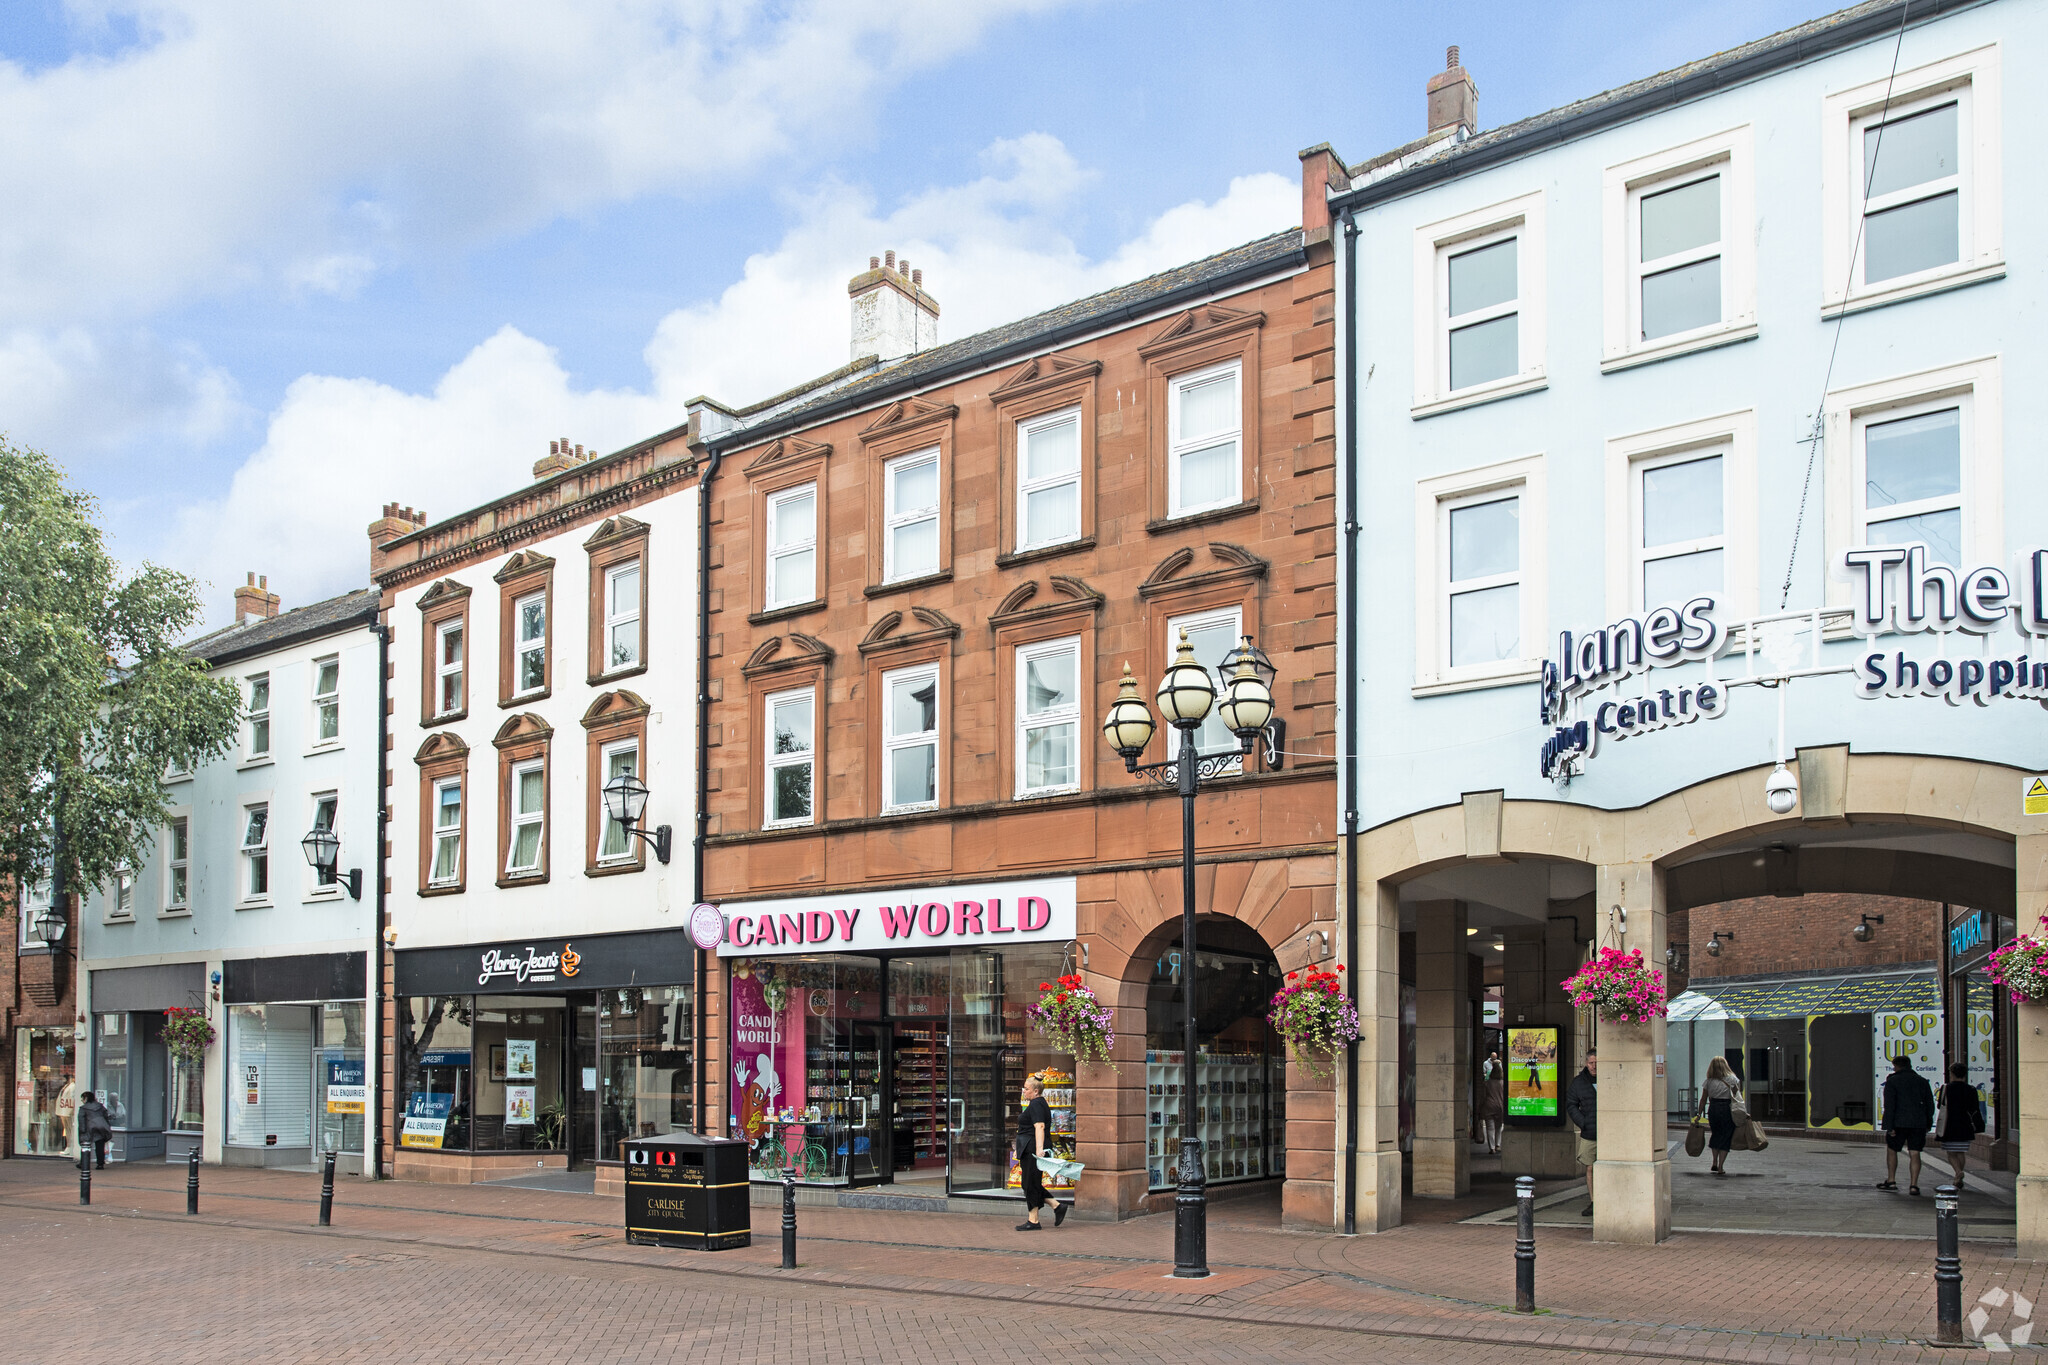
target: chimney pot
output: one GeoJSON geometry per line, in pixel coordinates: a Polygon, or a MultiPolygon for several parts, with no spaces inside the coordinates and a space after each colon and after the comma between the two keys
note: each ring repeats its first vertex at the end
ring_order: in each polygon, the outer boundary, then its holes
{"type": "Polygon", "coordinates": [[[896,252],[892,249],[885,252],[885,259],[887,267],[892,270],[896,267],[896,252]]]}
{"type": "Polygon", "coordinates": [[[922,281],[922,269],[917,269],[912,272],[912,276],[913,284],[921,287],[922,281]]]}
{"type": "Polygon", "coordinates": [[[869,262],[869,270],[873,271],[880,268],[881,263],[881,257],[871,255],[869,262]]]}
{"type": "Polygon", "coordinates": [[[1454,69],[1459,66],[1460,47],[1454,44],[1447,47],[1446,58],[1446,70],[1454,69]]]}

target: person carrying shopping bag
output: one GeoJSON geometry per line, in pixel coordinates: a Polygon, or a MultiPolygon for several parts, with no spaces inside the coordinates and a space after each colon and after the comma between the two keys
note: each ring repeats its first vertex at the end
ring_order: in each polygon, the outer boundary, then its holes
{"type": "Polygon", "coordinates": [[[1740,1099],[1740,1086],[1725,1055],[1712,1058],[1701,1092],[1701,1108],[1707,1120],[1709,1132],[1706,1146],[1713,1152],[1711,1171],[1714,1176],[1725,1176],[1725,1162],[1734,1142],[1736,1126],[1734,1111],[1740,1099]]]}
{"type": "MultiPolygon", "coordinates": [[[[1041,1230],[1040,1211],[1049,1201],[1038,1159],[1049,1152],[1047,1137],[1051,1122],[1051,1111],[1043,1096],[1044,1084],[1038,1077],[1032,1076],[1023,1083],[1021,1095],[1021,1110],[1015,1148],[1027,1207],[1027,1219],[1015,1229],[1021,1232],[1041,1230]]],[[[1054,1226],[1060,1226],[1071,1206],[1068,1202],[1056,1202],[1054,1210],[1054,1226]]]]}

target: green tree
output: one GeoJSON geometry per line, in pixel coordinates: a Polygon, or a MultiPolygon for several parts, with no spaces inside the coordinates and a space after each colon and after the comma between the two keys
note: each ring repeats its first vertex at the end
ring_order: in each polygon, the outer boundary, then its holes
{"type": "Polygon", "coordinates": [[[179,643],[202,619],[198,586],[191,578],[150,564],[124,578],[103,544],[95,499],[71,487],[48,455],[0,440],[0,879],[17,887],[53,865],[72,891],[103,885],[118,867],[140,867],[170,804],[163,780],[168,767],[187,769],[226,752],[238,734],[240,697],[232,683],[211,677],[206,663],[184,652],[179,643]]]}

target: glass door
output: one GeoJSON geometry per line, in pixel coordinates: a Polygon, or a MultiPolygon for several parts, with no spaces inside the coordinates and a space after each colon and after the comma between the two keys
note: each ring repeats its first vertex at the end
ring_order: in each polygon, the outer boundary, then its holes
{"type": "Polygon", "coordinates": [[[963,950],[955,956],[949,1020],[950,1084],[947,1109],[950,1188],[956,1194],[1005,1191],[1009,1169],[1010,1147],[1006,1122],[1014,1093],[1022,1082],[1023,1048],[1011,1044],[1006,1026],[1002,953],[963,950]]]}
{"type": "Polygon", "coordinates": [[[573,1170],[599,1156],[598,1109],[598,1028],[596,999],[593,994],[570,995],[569,1025],[572,1033],[566,1059],[568,1074],[564,1079],[564,1089],[569,1098],[567,1105],[565,1147],[569,1165],[573,1170]]]}
{"type": "Polygon", "coordinates": [[[891,1074],[893,1067],[892,1029],[888,1023],[847,1022],[851,1108],[832,1155],[835,1174],[843,1172],[853,1186],[891,1183],[894,1171],[894,1127],[891,1074]]]}

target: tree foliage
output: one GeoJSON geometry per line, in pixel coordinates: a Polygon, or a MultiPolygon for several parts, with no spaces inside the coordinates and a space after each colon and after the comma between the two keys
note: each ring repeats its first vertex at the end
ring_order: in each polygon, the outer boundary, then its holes
{"type": "Polygon", "coordinates": [[[124,578],[105,548],[94,499],[72,487],[48,455],[0,440],[0,878],[16,886],[58,863],[64,884],[75,890],[104,884],[117,867],[139,867],[170,804],[163,780],[167,768],[189,769],[229,750],[239,727],[239,693],[179,645],[202,619],[198,584],[185,575],[148,564],[124,578]]]}

